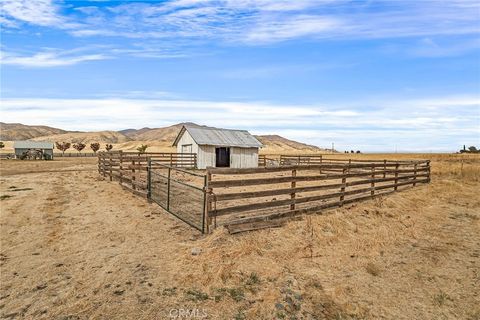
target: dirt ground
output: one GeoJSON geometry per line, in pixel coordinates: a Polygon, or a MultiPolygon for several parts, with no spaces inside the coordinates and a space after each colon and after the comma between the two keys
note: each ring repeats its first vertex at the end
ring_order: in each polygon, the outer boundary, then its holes
{"type": "MultiPolygon", "coordinates": [[[[0,317],[9,319],[480,319],[480,169],[480,157],[429,155],[432,160],[432,183],[382,198],[328,211],[289,223],[281,228],[231,235],[220,229],[207,236],[203,236],[156,205],[126,192],[116,183],[103,180],[96,171],[96,159],[83,158],[59,159],[50,162],[1,160],[0,193],[1,200],[0,233],[0,317]]],[[[387,155],[391,158],[405,157],[401,155],[387,155]]]]}

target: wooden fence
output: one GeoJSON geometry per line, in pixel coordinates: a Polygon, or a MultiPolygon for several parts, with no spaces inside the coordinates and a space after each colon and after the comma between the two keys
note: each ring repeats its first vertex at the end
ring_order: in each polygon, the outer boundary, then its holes
{"type": "MultiPolygon", "coordinates": [[[[112,152],[98,152],[98,172],[112,181],[118,181],[122,187],[135,194],[140,196],[147,197],[149,188],[148,181],[148,164],[150,160],[155,162],[159,168],[167,165],[171,167],[196,168],[196,154],[192,153],[145,153],[140,155],[134,152],[110,151],[112,152]]],[[[157,168],[155,165],[151,168],[157,168]]]]}
{"type": "Polygon", "coordinates": [[[279,162],[281,166],[290,165],[317,165],[322,164],[322,155],[280,155],[279,162]]]}
{"type": "Polygon", "coordinates": [[[97,153],[89,152],[83,152],[85,153],[77,152],[70,152],[66,153],[56,152],[58,153],[54,153],[54,157],[97,157],[97,153]]]}
{"type": "Polygon", "coordinates": [[[282,219],[335,207],[387,194],[409,186],[430,182],[430,164],[429,160],[419,161],[380,161],[328,160],[320,158],[315,159],[321,159],[322,164],[296,165],[286,165],[278,167],[271,167],[244,169],[214,168],[207,168],[207,202],[206,209],[207,229],[218,224],[223,224],[233,228],[252,228],[252,224],[277,219],[282,219]]]}
{"type": "Polygon", "coordinates": [[[237,232],[256,229],[297,216],[377,197],[430,181],[430,160],[406,161],[336,159],[314,156],[306,164],[298,165],[269,166],[267,161],[280,161],[267,157],[258,158],[266,165],[262,167],[241,169],[229,168],[207,168],[206,173],[188,173],[186,181],[179,177],[187,173],[178,168],[196,168],[196,154],[156,153],[141,154],[124,152],[98,152],[98,171],[104,176],[117,181],[126,189],[138,195],[150,198],[159,203],[166,202],[165,208],[174,207],[171,212],[203,232],[208,232],[219,225],[225,225],[232,232],[237,232]],[[171,177],[173,168],[177,168],[178,176],[171,177]],[[192,176],[198,178],[198,185],[193,184],[192,176]],[[154,173],[156,178],[151,180],[154,173]]]}

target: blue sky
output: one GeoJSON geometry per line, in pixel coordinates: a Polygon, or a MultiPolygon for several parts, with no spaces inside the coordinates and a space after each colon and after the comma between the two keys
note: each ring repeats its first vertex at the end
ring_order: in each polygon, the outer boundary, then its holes
{"type": "Polygon", "coordinates": [[[412,151],[430,152],[458,150],[463,144],[480,146],[480,3],[472,0],[430,1],[264,0],[197,1],[189,0],[156,1],[100,1],[3,0],[1,4],[1,121],[48,125],[73,130],[115,130],[128,128],[157,127],[188,121],[212,126],[245,129],[257,134],[273,133],[328,148],[333,141],[339,150],[358,149],[371,152],[412,151]]]}

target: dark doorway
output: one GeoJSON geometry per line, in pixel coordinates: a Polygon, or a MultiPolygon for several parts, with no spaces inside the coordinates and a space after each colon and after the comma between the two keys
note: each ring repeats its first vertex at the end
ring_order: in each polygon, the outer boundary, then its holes
{"type": "Polygon", "coordinates": [[[216,167],[230,167],[230,148],[224,147],[218,147],[215,149],[216,153],[216,167]]]}

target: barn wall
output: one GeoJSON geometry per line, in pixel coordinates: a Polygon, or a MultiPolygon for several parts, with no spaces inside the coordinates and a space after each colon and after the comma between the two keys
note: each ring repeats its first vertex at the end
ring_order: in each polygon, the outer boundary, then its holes
{"type": "Polygon", "coordinates": [[[230,167],[235,168],[251,168],[258,167],[258,148],[246,148],[230,147],[230,167]]]}
{"type": "Polygon", "coordinates": [[[216,162],[215,147],[206,145],[200,145],[199,148],[197,155],[197,167],[200,169],[204,169],[209,166],[214,167],[216,162]]]}
{"type": "MultiPolygon", "coordinates": [[[[187,145],[191,144],[192,146],[192,153],[196,153],[197,154],[197,158],[198,159],[198,155],[199,147],[188,132],[189,131],[185,131],[179,140],[177,144],[177,153],[182,153],[182,145],[187,145]]],[[[198,167],[198,160],[197,159],[197,167],[198,167]]]]}
{"type": "Polygon", "coordinates": [[[198,153],[198,146],[195,142],[191,136],[188,132],[189,131],[185,131],[179,140],[177,144],[177,153],[182,153],[182,145],[187,145],[191,144],[192,146],[192,153],[198,153]]]}

